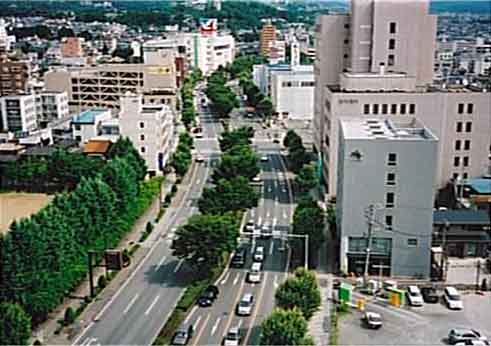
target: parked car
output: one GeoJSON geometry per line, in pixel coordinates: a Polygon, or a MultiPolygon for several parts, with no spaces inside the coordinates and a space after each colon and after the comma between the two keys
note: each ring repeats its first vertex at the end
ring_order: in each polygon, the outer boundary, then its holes
{"type": "Polygon", "coordinates": [[[264,224],[261,229],[261,237],[264,238],[271,238],[272,236],[272,230],[270,225],[268,224],[264,224]]]}
{"type": "Polygon", "coordinates": [[[219,288],[213,285],[209,285],[201,295],[198,300],[198,305],[202,307],[206,307],[211,306],[218,296],[219,294],[219,288]]]}
{"type": "Polygon", "coordinates": [[[491,344],[488,342],[490,341],[480,340],[467,340],[462,342],[458,342],[454,345],[459,346],[490,346],[491,344]]]}
{"type": "Polygon", "coordinates": [[[429,303],[438,303],[439,299],[439,297],[436,290],[432,287],[423,287],[421,290],[424,302],[429,303]]]}
{"type": "Polygon", "coordinates": [[[254,303],[254,296],[250,293],[246,293],[237,305],[236,310],[237,315],[243,316],[247,316],[251,315],[254,303]]]}
{"type": "Polygon", "coordinates": [[[196,155],[195,161],[199,163],[205,162],[204,161],[204,157],[200,155],[198,155],[197,157],[196,155]]]}
{"type": "Polygon", "coordinates": [[[241,248],[237,249],[233,256],[231,260],[230,266],[233,267],[242,267],[245,265],[246,261],[246,256],[247,252],[245,248],[241,248]]]}
{"type": "Polygon", "coordinates": [[[259,173],[257,176],[256,174],[256,176],[252,178],[252,182],[259,183],[257,182],[261,182],[261,178],[259,173]]]}
{"type": "Polygon", "coordinates": [[[366,312],[363,317],[363,320],[368,328],[377,329],[381,328],[383,323],[381,315],[377,313],[373,312],[366,312]]]}
{"type": "Polygon", "coordinates": [[[470,341],[487,341],[487,338],[479,333],[479,332],[473,329],[459,328],[455,328],[450,330],[448,337],[448,343],[452,345],[455,345],[460,342],[460,343],[470,341]]]}
{"type": "Polygon", "coordinates": [[[445,288],[443,298],[446,304],[447,308],[454,310],[462,310],[463,308],[463,303],[460,296],[459,292],[453,287],[450,286],[445,288]]]}
{"type": "Polygon", "coordinates": [[[187,345],[187,344],[192,337],[194,332],[194,327],[192,325],[186,326],[180,326],[174,335],[172,341],[172,345],[187,345]]]}
{"type": "Polygon", "coordinates": [[[408,286],[406,294],[409,305],[414,306],[423,306],[423,298],[421,293],[418,287],[413,285],[409,285],[411,286],[408,286]]]}
{"type": "Polygon", "coordinates": [[[262,161],[260,162],[267,162],[269,160],[267,155],[263,155],[265,156],[262,156],[260,160],[262,161]]]}
{"type": "Polygon", "coordinates": [[[259,283],[261,280],[261,276],[262,264],[258,262],[254,262],[250,270],[247,275],[247,281],[250,283],[259,283]]]}
{"type": "Polygon", "coordinates": [[[252,219],[248,221],[245,227],[246,231],[251,232],[253,232],[255,227],[255,223],[253,219],[252,219]]]}
{"type": "Polygon", "coordinates": [[[264,248],[263,246],[260,246],[256,247],[253,257],[255,262],[262,262],[264,259],[264,248]]]}
{"type": "Polygon", "coordinates": [[[240,345],[241,341],[241,339],[239,327],[232,327],[225,336],[223,342],[223,346],[236,346],[240,345]]]}

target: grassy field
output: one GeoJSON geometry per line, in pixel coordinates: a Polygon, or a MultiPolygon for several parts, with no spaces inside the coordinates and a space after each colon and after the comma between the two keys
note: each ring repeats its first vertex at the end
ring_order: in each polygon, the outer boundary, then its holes
{"type": "Polygon", "coordinates": [[[49,196],[44,194],[32,193],[0,193],[0,233],[5,233],[12,221],[23,217],[27,217],[36,212],[47,204],[52,200],[53,196],[49,196]]]}

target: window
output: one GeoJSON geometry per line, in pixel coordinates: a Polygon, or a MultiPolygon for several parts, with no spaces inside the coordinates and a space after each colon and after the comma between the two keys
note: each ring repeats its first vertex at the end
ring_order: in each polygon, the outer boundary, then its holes
{"type": "Polygon", "coordinates": [[[457,151],[461,150],[461,140],[456,140],[455,145],[455,150],[457,150],[457,151]]]}
{"type": "Polygon", "coordinates": [[[462,132],[463,123],[461,122],[457,122],[456,127],[456,132],[460,133],[461,132],[462,132]]]}
{"type": "Polygon", "coordinates": [[[469,165],[469,158],[470,157],[467,156],[463,157],[463,165],[464,167],[468,167],[469,165]]]}
{"type": "Polygon", "coordinates": [[[382,107],[382,114],[387,114],[388,112],[388,104],[383,104],[382,107]]]}
{"type": "Polygon", "coordinates": [[[453,180],[457,180],[459,176],[459,173],[453,173],[453,180]]]}
{"type": "Polygon", "coordinates": [[[395,198],[395,194],[393,192],[389,192],[387,193],[386,194],[386,208],[393,208],[395,203],[394,204],[395,198]]]}
{"type": "Polygon", "coordinates": [[[77,124],[76,126],[75,124],[75,129],[76,131],[80,131],[81,130],[81,126],[77,124]]]}
{"type": "Polygon", "coordinates": [[[392,104],[391,107],[391,114],[397,114],[397,104],[392,104]]]}
{"type": "Polygon", "coordinates": [[[140,122],[139,125],[139,126],[142,130],[145,126],[145,123],[144,122],[140,122]]]}
{"type": "Polygon", "coordinates": [[[364,114],[369,114],[370,112],[370,105],[368,104],[364,104],[364,114]]]}
{"type": "Polygon", "coordinates": [[[378,114],[379,110],[379,106],[378,104],[374,104],[373,107],[372,112],[373,110],[373,114],[378,114]]]}
{"type": "Polygon", "coordinates": [[[344,27],[345,29],[349,29],[350,27],[350,25],[349,24],[345,24],[344,27]]]}
{"type": "Polygon", "coordinates": [[[414,104],[410,104],[409,107],[409,114],[415,114],[416,105],[414,104]]]}
{"type": "Polygon", "coordinates": [[[417,238],[408,238],[407,243],[408,247],[416,247],[418,246],[418,242],[417,238]]]}
{"type": "Polygon", "coordinates": [[[388,48],[391,49],[395,49],[395,39],[389,39],[388,48]]]}
{"type": "Polygon", "coordinates": [[[393,216],[391,215],[387,215],[386,214],[385,219],[386,230],[391,231],[392,231],[393,227],[393,216]]]}
{"type": "Polygon", "coordinates": [[[460,163],[460,157],[456,156],[455,158],[454,156],[454,167],[459,167],[460,163]]]}
{"type": "Polygon", "coordinates": [[[396,179],[395,173],[387,173],[386,182],[387,185],[392,186],[396,184],[395,178],[396,179]]]}
{"type": "Polygon", "coordinates": [[[395,62],[395,56],[393,54],[389,54],[391,55],[388,55],[388,66],[394,66],[395,62]]]}
{"type": "Polygon", "coordinates": [[[140,135],[140,140],[143,141],[145,140],[145,135],[143,134],[140,135]]]}
{"type": "Polygon", "coordinates": [[[468,103],[470,104],[467,104],[467,114],[472,114],[473,112],[473,108],[474,108],[472,103],[468,103]]]}
{"type": "Polygon", "coordinates": [[[344,57],[346,59],[350,56],[348,54],[344,54],[343,58],[344,57]]]}
{"type": "Polygon", "coordinates": [[[82,137],[80,136],[76,136],[75,139],[76,141],[81,142],[82,141],[82,137]]]}
{"type": "Polygon", "coordinates": [[[464,105],[463,103],[459,103],[458,106],[458,114],[463,114],[464,112],[464,105]]]}
{"type": "Polygon", "coordinates": [[[469,173],[465,172],[463,174],[463,179],[468,179],[468,174],[469,173]]]}
{"type": "Polygon", "coordinates": [[[401,104],[400,107],[400,114],[406,114],[406,104],[401,104]]]}
{"type": "Polygon", "coordinates": [[[348,44],[349,42],[349,40],[345,39],[344,42],[344,44],[348,44]]]}
{"type": "Polygon", "coordinates": [[[464,145],[464,150],[470,150],[470,144],[471,146],[470,142],[471,144],[470,140],[465,140],[464,145]]]}
{"type": "Polygon", "coordinates": [[[396,32],[396,23],[394,22],[390,22],[389,25],[389,33],[391,34],[395,34],[396,32]]]}
{"type": "Polygon", "coordinates": [[[140,147],[140,151],[141,153],[145,153],[146,152],[146,148],[144,147],[140,147]]]}
{"type": "Polygon", "coordinates": [[[467,132],[471,132],[472,130],[472,122],[466,122],[465,131],[467,132]]]}
{"type": "Polygon", "coordinates": [[[386,163],[390,166],[396,166],[397,164],[397,154],[395,153],[389,153],[388,156],[388,163],[386,163]]]}

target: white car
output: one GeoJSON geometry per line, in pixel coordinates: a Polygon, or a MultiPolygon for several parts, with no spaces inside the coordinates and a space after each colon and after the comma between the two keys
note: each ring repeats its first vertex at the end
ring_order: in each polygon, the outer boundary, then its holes
{"type": "Polygon", "coordinates": [[[254,303],[254,298],[252,294],[250,293],[246,293],[237,305],[236,311],[237,315],[243,316],[247,316],[251,315],[254,303]]]}
{"type": "Polygon", "coordinates": [[[460,296],[459,292],[453,287],[450,286],[445,288],[443,296],[447,307],[448,308],[452,310],[462,310],[463,308],[463,303],[460,296]]]}
{"type": "Polygon", "coordinates": [[[195,161],[199,163],[205,162],[204,161],[204,157],[200,155],[198,155],[197,157],[196,155],[195,161]]]}
{"type": "Polygon", "coordinates": [[[482,340],[465,340],[467,341],[458,342],[454,345],[457,346],[490,346],[491,344],[488,342],[490,341],[482,340]]]}
{"type": "Polygon", "coordinates": [[[380,314],[373,312],[366,312],[363,317],[363,320],[366,324],[368,328],[378,329],[382,327],[383,321],[382,323],[382,318],[380,314]]]}
{"type": "Polygon", "coordinates": [[[254,232],[255,227],[255,223],[252,219],[248,221],[245,227],[246,231],[250,232],[254,232]]]}
{"type": "Polygon", "coordinates": [[[234,327],[230,328],[227,334],[224,338],[223,343],[224,346],[239,346],[241,341],[240,332],[238,327],[234,327]]]}
{"type": "Polygon", "coordinates": [[[407,292],[406,294],[408,301],[409,305],[414,306],[423,306],[423,298],[421,293],[418,287],[413,285],[412,285],[407,288],[407,292]]]}
{"type": "Polygon", "coordinates": [[[263,246],[259,246],[257,247],[256,248],[253,257],[254,261],[258,262],[262,262],[264,259],[264,248],[263,246]]]}
{"type": "Polygon", "coordinates": [[[251,283],[259,283],[261,280],[261,271],[262,267],[261,263],[257,262],[254,262],[250,270],[247,275],[247,281],[251,283]]]}
{"type": "Polygon", "coordinates": [[[261,162],[267,162],[269,160],[267,155],[265,155],[261,157],[261,162]]]}
{"type": "Polygon", "coordinates": [[[252,182],[257,182],[255,183],[260,182],[261,182],[261,178],[259,174],[258,175],[252,178],[252,182]]]}

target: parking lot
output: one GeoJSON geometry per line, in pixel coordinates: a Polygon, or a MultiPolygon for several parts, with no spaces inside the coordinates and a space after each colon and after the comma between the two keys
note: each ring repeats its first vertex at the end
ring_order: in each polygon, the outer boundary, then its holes
{"type": "MultiPolygon", "coordinates": [[[[407,307],[397,308],[390,306],[384,301],[370,299],[365,306],[365,311],[373,311],[381,314],[383,319],[383,327],[378,330],[367,329],[361,321],[363,313],[354,309],[350,314],[345,315],[339,320],[340,336],[340,345],[396,345],[400,346],[411,345],[442,345],[447,344],[446,338],[450,329],[457,327],[472,328],[477,330],[491,339],[491,293],[487,291],[486,295],[479,295],[472,293],[462,293],[462,298],[464,305],[464,309],[460,311],[450,311],[441,302],[436,304],[426,304],[422,307],[407,307]]],[[[354,293],[355,298],[363,296],[354,293]]]]}

